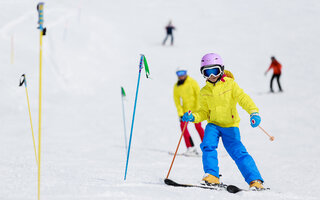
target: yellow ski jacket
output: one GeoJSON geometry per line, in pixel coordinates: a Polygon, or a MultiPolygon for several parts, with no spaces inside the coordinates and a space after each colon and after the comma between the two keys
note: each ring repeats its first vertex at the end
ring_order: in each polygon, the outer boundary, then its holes
{"type": "Polygon", "coordinates": [[[189,111],[190,109],[193,113],[199,109],[199,100],[200,88],[198,84],[195,80],[188,76],[183,84],[178,86],[177,83],[174,86],[173,97],[174,95],[174,101],[177,109],[178,115],[178,116],[182,117],[184,113],[189,111]]]}
{"type": "Polygon", "coordinates": [[[201,89],[200,94],[200,108],[198,112],[194,112],[193,115],[195,118],[194,124],[202,121],[207,120],[208,123],[212,123],[219,126],[224,127],[238,127],[240,122],[240,118],[236,108],[237,102],[245,110],[250,114],[254,113],[259,111],[252,99],[240,88],[233,78],[224,77],[219,81],[215,85],[209,82],[201,89]]]}

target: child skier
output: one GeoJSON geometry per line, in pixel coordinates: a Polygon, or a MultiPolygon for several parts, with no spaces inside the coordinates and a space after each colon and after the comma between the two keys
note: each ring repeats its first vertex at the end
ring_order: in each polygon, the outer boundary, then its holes
{"type": "MultiPolygon", "coordinates": [[[[183,69],[177,69],[176,74],[178,78],[177,82],[174,86],[174,93],[173,91],[174,100],[180,120],[180,125],[182,132],[186,123],[186,122],[181,121],[181,119],[184,113],[190,110],[194,112],[199,109],[199,98],[200,88],[197,82],[189,76],[187,74],[187,70],[183,69]]],[[[187,150],[183,155],[190,156],[195,156],[199,154],[194,146],[194,144],[187,127],[186,128],[183,134],[187,150]]],[[[195,123],[195,127],[202,141],[204,135],[204,131],[201,125],[201,122],[195,123]]]]}
{"type": "Polygon", "coordinates": [[[203,153],[202,159],[203,163],[203,167],[205,174],[202,180],[202,184],[211,185],[215,185],[220,184],[219,177],[219,170],[216,150],[218,146],[219,139],[221,136],[224,147],[235,162],[251,189],[262,190],[263,188],[263,180],[253,159],[249,154],[240,139],[239,125],[240,119],[236,107],[237,103],[250,114],[251,127],[257,127],[260,123],[261,119],[258,112],[258,109],[252,100],[238,85],[233,78],[227,77],[224,73],[224,66],[221,58],[218,54],[210,53],[204,56],[201,61],[201,66],[200,70],[202,75],[206,78],[206,85],[200,90],[200,108],[198,112],[194,112],[190,114],[186,113],[182,116],[182,121],[188,121],[196,123],[206,120],[208,121],[205,131],[204,139],[200,146],[203,153]]]}

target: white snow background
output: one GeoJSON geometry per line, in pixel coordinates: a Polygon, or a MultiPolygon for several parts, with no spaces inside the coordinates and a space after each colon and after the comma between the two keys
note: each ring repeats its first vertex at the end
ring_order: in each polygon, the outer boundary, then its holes
{"type": "MultiPolygon", "coordinates": [[[[47,0],[44,7],[44,24],[47,28],[47,34],[43,39],[43,94],[41,172],[41,199],[47,200],[162,199],[319,199],[320,139],[319,119],[320,106],[319,69],[320,2],[316,0],[231,0],[227,1],[209,0],[132,0],[79,0],[47,0]],[[173,86],[176,81],[175,71],[177,67],[186,67],[190,75],[203,86],[205,82],[199,71],[201,57],[208,52],[219,53],[223,58],[226,68],[234,73],[236,81],[252,98],[259,108],[262,119],[261,126],[276,138],[272,143],[259,128],[251,128],[248,114],[239,106],[239,113],[241,118],[240,129],[243,143],[254,158],[265,181],[265,186],[272,189],[267,192],[244,192],[236,194],[193,188],[176,188],[163,183],[173,157],[167,151],[174,151],[181,133],[173,100],[173,86]],[[124,87],[127,94],[125,104],[127,135],[129,139],[134,100],[137,82],[140,53],[145,54],[149,64],[152,79],[147,79],[142,71],[132,142],[127,181],[123,180],[126,161],[120,87],[124,87]],[[268,94],[271,74],[263,76],[273,54],[283,66],[281,81],[284,93],[268,94]],[[160,44],[165,36],[164,28],[170,19],[176,27],[174,46],[160,44]]],[[[20,75],[26,73],[34,129],[37,141],[38,129],[39,33],[37,26],[38,15],[36,9],[37,0],[0,0],[0,29],[0,200],[37,199],[37,168],[34,154],[25,88],[18,86],[20,75]],[[14,45],[14,64],[11,64],[11,37],[14,45]]],[[[174,181],[185,183],[199,183],[203,175],[201,158],[176,157],[170,176],[174,181]]],[[[222,182],[248,188],[235,164],[220,144],[218,151],[222,182]]],[[[199,151],[200,139],[193,126],[188,127],[199,151]]],[[[179,152],[186,151],[183,140],[179,152]]]]}

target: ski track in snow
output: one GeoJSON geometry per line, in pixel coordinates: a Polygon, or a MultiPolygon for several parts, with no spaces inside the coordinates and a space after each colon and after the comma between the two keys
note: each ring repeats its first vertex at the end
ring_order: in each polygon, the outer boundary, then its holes
{"type": "Polygon", "coordinates": [[[27,19],[33,15],[34,15],[34,12],[30,11],[25,14],[21,16],[14,20],[13,20],[6,24],[2,27],[0,29],[0,34],[3,39],[8,40],[10,39],[10,33],[9,35],[10,30],[27,20],[27,19]]]}
{"type": "MultiPolygon", "coordinates": [[[[4,25],[0,28],[0,34],[3,39],[8,40],[9,40],[11,36],[10,34],[11,30],[28,20],[32,17],[33,18],[35,14],[34,11],[29,11],[24,14],[16,19],[11,21],[4,25]]],[[[50,22],[45,25],[48,27],[53,28],[58,25],[65,22],[66,20],[75,16],[76,16],[77,12],[76,10],[72,10],[60,9],[48,9],[47,11],[46,9],[46,14],[50,14],[59,12],[64,13],[62,14],[68,13],[68,14],[60,16],[56,21],[50,22]]]]}

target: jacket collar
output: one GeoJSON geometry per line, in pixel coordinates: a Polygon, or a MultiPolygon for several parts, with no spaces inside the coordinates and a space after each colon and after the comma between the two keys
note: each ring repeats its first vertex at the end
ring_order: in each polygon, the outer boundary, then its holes
{"type": "Polygon", "coordinates": [[[221,84],[225,82],[225,79],[224,79],[226,76],[224,73],[219,80],[215,83],[209,82],[211,81],[206,81],[206,85],[211,86],[209,87],[213,87],[221,84]]]}

